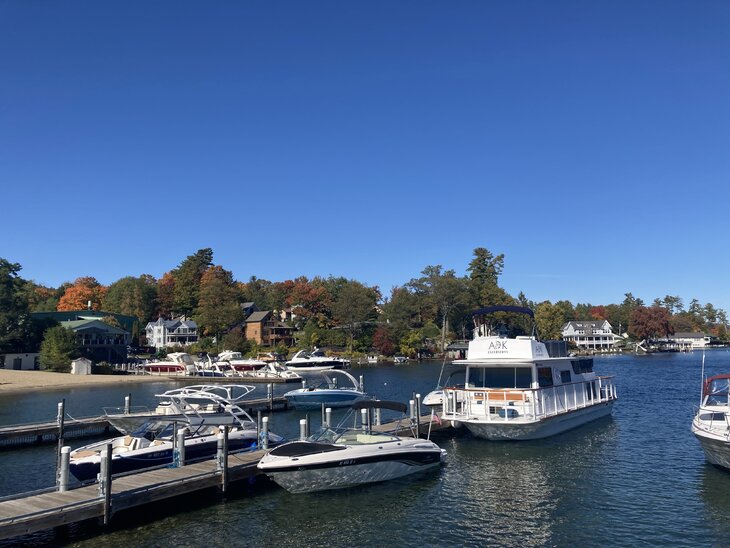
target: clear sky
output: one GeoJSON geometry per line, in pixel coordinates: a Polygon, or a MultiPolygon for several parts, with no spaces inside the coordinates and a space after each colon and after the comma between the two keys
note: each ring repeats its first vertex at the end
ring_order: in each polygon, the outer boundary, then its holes
{"type": "Polygon", "coordinates": [[[476,246],[506,255],[501,285],[513,295],[523,290],[529,299],[617,304],[627,291],[647,301],[670,294],[730,309],[728,236],[730,183],[730,3],[724,1],[352,1],[151,1],[133,2],[1,0],[0,9],[0,256],[23,266],[22,276],[52,286],[90,274],[106,285],[126,275],[162,275],[200,248],[212,247],[215,260],[244,282],[252,275],[276,281],[301,275],[346,276],[389,290],[417,276],[426,265],[439,264],[463,274],[476,246]]]}

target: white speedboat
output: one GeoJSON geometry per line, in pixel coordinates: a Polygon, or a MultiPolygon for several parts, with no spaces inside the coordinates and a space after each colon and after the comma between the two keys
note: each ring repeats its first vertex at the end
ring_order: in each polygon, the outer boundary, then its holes
{"type": "MultiPolygon", "coordinates": [[[[177,413],[152,418],[130,435],[93,443],[70,452],[70,472],[81,481],[94,480],[100,469],[101,453],[106,450],[107,444],[112,444],[112,475],[153,467],[167,465],[173,462],[176,429],[185,427],[189,431],[185,440],[185,456],[187,463],[214,457],[217,450],[217,439],[222,427],[227,427],[229,452],[254,450],[259,442],[256,422],[239,405],[244,397],[253,390],[252,386],[221,385],[188,387],[169,391],[158,396],[168,399],[177,413]]],[[[274,446],[282,442],[284,438],[269,432],[268,444],[274,446]]]]}
{"type": "Polygon", "coordinates": [[[475,335],[469,346],[466,359],[452,362],[465,367],[465,386],[444,389],[441,419],[459,422],[467,427],[475,436],[491,440],[526,440],[543,438],[560,433],[610,414],[617,395],[612,377],[596,375],[593,371],[593,358],[568,357],[566,344],[562,341],[546,343],[540,341],[534,336],[519,336],[511,338],[495,333],[487,319],[495,312],[522,313],[534,318],[532,311],[527,308],[507,306],[482,308],[474,313],[475,335]]]}
{"type": "Polygon", "coordinates": [[[264,366],[258,369],[239,372],[239,375],[243,378],[279,380],[284,379],[290,381],[302,380],[302,378],[297,372],[288,370],[286,367],[280,365],[275,362],[264,363],[264,366]]]}
{"type": "Polygon", "coordinates": [[[196,365],[192,356],[183,352],[169,353],[165,359],[152,360],[142,365],[142,369],[148,374],[157,375],[195,375],[196,371],[196,365]]]}
{"type": "Polygon", "coordinates": [[[257,466],[278,484],[293,493],[311,492],[343,488],[395,479],[440,466],[445,456],[445,451],[429,440],[407,437],[379,431],[374,427],[371,414],[374,409],[394,410],[403,415],[408,407],[401,403],[370,400],[356,403],[337,428],[326,428],[305,440],[286,443],[272,450],[260,460],[257,466]],[[367,419],[358,427],[355,422],[363,410],[367,410],[367,419]]]}
{"type": "Polygon", "coordinates": [[[320,383],[315,386],[307,386],[287,392],[284,396],[289,404],[298,409],[320,409],[322,405],[329,407],[347,407],[356,402],[372,398],[364,392],[359,382],[351,375],[345,371],[337,370],[320,371],[320,383]]]}
{"type": "Polygon", "coordinates": [[[244,371],[256,370],[265,366],[267,362],[257,359],[244,358],[241,352],[225,350],[220,352],[217,358],[217,362],[227,362],[234,370],[239,372],[244,371]]]}
{"type": "Polygon", "coordinates": [[[315,348],[311,353],[304,350],[298,351],[289,361],[285,362],[285,366],[290,370],[297,371],[319,371],[335,369],[344,369],[348,368],[350,364],[349,360],[333,356],[327,357],[321,349],[315,348]]]}
{"type": "Polygon", "coordinates": [[[724,374],[710,377],[703,384],[702,401],[693,419],[691,430],[698,440],[704,452],[708,462],[719,467],[730,469],[730,374],[724,374]]]}

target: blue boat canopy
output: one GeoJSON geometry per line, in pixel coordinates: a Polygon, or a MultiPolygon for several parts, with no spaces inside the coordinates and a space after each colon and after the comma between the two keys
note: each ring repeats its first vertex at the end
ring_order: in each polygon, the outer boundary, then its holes
{"type": "Polygon", "coordinates": [[[473,312],[472,315],[483,315],[498,312],[519,313],[528,315],[534,319],[534,315],[533,311],[529,308],[516,306],[510,306],[506,305],[504,306],[492,306],[478,309],[473,312]]]}

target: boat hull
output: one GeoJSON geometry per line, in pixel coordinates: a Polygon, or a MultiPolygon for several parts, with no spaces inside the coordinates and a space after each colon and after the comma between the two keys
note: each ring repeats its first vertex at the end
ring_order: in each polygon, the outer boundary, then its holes
{"type": "Polygon", "coordinates": [[[312,392],[304,392],[292,395],[288,394],[285,395],[288,403],[297,409],[320,409],[322,405],[333,408],[342,407],[348,407],[356,402],[365,399],[369,399],[358,393],[341,393],[329,391],[316,391],[312,392]]]}
{"type": "Polygon", "coordinates": [[[705,454],[707,462],[711,464],[725,469],[730,470],[730,442],[699,430],[693,427],[693,432],[698,440],[705,454]]]}
{"type": "Polygon", "coordinates": [[[287,468],[270,470],[264,470],[275,482],[288,491],[295,493],[314,492],[344,488],[396,479],[440,466],[442,457],[442,450],[405,451],[399,454],[381,455],[370,457],[349,458],[345,455],[339,454],[337,459],[326,463],[307,465],[300,460],[297,465],[287,468]]]}
{"type": "Polygon", "coordinates": [[[534,422],[501,421],[483,422],[476,422],[462,421],[462,425],[466,427],[474,436],[484,439],[495,441],[516,441],[540,439],[559,434],[611,414],[614,401],[608,401],[534,422]]]}

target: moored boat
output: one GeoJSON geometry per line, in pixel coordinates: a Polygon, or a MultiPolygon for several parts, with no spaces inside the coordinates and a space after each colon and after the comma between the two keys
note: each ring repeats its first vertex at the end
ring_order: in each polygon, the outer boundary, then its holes
{"type": "Polygon", "coordinates": [[[153,360],[143,364],[142,368],[147,374],[160,375],[194,375],[196,372],[196,365],[193,357],[189,354],[183,352],[169,353],[165,359],[153,360]]]}
{"type": "Polygon", "coordinates": [[[730,470],[730,374],[721,374],[709,378],[703,383],[702,400],[694,415],[691,430],[699,442],[705,454],[706,460],[713,465],[730,470]]]}
{"type": "Polygon", "coordinates": [[[376,409],[392,410],[404,415],[407,408],[403,403],[370,400],[357,402],[338,427],[327,427],[305,440],[286,443],[272,450],[260,460],[258,468],[269,476],[278,484],[293,493],[312,492],[343,488],[395,479],[441,466],[446,452],[431,441],[414,437],[406,437],[392,433],[378,431],[373,425],[372,411],[376,409]],[[358,426],[352,426],[359,415],[368,417],[358,426]]]}
{"type": "Polygon", "coordinates": [[[292,358],[284,364],[289,370],[296,371],[321,371],[335,369],[344,369],[349,368],[350,364],[349,360],[333,356],[326,356],[322,350],[315,348],[311,353],[304,350],[298,351],[292,358]]]}
{"type": "Polygon", "coordinates": [[[329,370],[319,372],[319,384],[315,386],[307,386],[287,392],[284,396],[289,404],[298,409],[320,409],[322,405],[329,407],[347,407],[358,401],[373,398],[364,392],[360,382],[347,372],[339,370],[329,370]]]}
{"type": "Polygon", "coordinates": [[[244,358],[241,352],[225,350],[218,354],[217,361],[218,363],[225,362],[237,372],[256,370],[265,366],[268,362],[258,359],[244,358]]]}
{"type": "Polygon", "coordinates": [[[465,385],[445,388],[442,397],[443,407],[441,418],[465,425],[475,436],[491,440],[526,440],[543,438],[557,434],[610,414],[617,395],[612,377],[596,375],[593,370],[593,359],[568,356],[566,343],[557,340],[547,345],[534,335],[509,338],[495,330],[487,318],[495,312],[527,314],[534,319],[532,311],[527,308],[508,306],[493,306],[474,311],[475,335],[469,346],[466,359],[452,362],[465,367],[465,385]]]}
{"type": "MultiPolygon", "coordinates": [[[[176,412],[169,415],[152,417],[131,434],[90,444],[70,452],[70,472],[81,481],[87,481],[95,478],[100,469],[101,454],[110,443],[112,447],[112,475],[173,463],[176,429],[185,427],[187,431],[184,443],[187,463],[213,457],[217,452],[218,435],[223,427],[228,429],[228,452],[233,452],[256,449],[258,442],[257,425],[240,405],[246,395],[252,391],[253,387],[236,385],[186,387],[168,391],[157,396],[167,400],[176,412]]],[[[268,442],[271,447],[283,442],[283,437],[269,432],[268,442]]]]}

